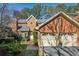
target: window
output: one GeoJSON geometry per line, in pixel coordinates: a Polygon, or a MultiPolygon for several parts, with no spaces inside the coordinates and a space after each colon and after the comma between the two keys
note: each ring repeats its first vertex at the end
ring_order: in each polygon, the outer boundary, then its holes
{"type": "Polygon", "coordinates": [[[33,22],[29,23],[32,24],[32,23],[33,22]]]}

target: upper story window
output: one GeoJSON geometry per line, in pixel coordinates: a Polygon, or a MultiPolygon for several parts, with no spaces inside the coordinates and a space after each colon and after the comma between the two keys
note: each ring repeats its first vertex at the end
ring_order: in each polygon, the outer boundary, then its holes
{"type": "Polygon", "coordinates": [[[33,22],[29,23],[32,24],[32,23],[33,22]]]}

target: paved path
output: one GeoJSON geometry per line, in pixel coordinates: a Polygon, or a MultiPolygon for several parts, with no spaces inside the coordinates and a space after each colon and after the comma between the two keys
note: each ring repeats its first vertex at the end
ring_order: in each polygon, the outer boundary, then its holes
{"type": "Polygon", "coordinates": [[[38,54],[38,46],[36,46],[30,41],[26,43],[28,44],[27,45],[25,55],[28,56],[37,56],[38,54]]]}
{"type": "Polygon", "coordinates": [[[31,44],[27,44],[27,48],[25,49],[30,50],[37,50],[38,48],[39,47],[31,44]]]}
{"type": "Polygon", "coordinates": [[[28,41],[27,44],[27,48],[25,49],[30,50],[37,50],[38,48],[38,46],[35,46],[32,41],[28,41]]]}
{"type": "Polygon", "coordinates": [[[38,56],[38,46],[35,46],[32,41],[27,41],[22,43],[22,44],[26,45],[25,49],[18,55],[20,56],[38,56]]]}

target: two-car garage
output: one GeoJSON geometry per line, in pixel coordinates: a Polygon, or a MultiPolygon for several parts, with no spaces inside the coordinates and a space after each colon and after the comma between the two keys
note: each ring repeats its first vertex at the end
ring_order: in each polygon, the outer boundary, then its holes
{"type": "Polygon", "coordinates": [[[55,46],[59,45],[59,44],[61,40],[61,45],[64,46],[77,46],[76,42],[77,38],[77,34],[75,33],[63,33],[59,34],[59,38],[57,37],[57,33],[50,33],[52,34],[48,33],[41,33],[41,39],[44,47],[45,46],[55,46]],[[57,38],[58,38],[58,39],[57,40],[57,38]],[[59,42],[59,40],[60,40],[60,41],[59,42]]]}

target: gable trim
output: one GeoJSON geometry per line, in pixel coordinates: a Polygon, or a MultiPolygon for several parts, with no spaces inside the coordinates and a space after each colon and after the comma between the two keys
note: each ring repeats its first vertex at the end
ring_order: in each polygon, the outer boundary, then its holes
{"type": "Polygon", "coordinates": [[[61,11],[55,15],[54,16],[50,18],[46,21],[35,28],[37,30],[38,30],[43,26],[50,22],[52,20],[60,15],[61,15],[65,16],[68,20],[68,21],[74,25],[79,28],[79,23],[75,20],[70,17],[66,14],[63,12],[61,11]]]}
{"type": "Polygon", "coordinates": [[[31,16],[27,18],[26,21],[27,23],[29,21],[32,16],[35,20],[36,22],[37,20],[33,15],[29,15],[31,16]]]}

